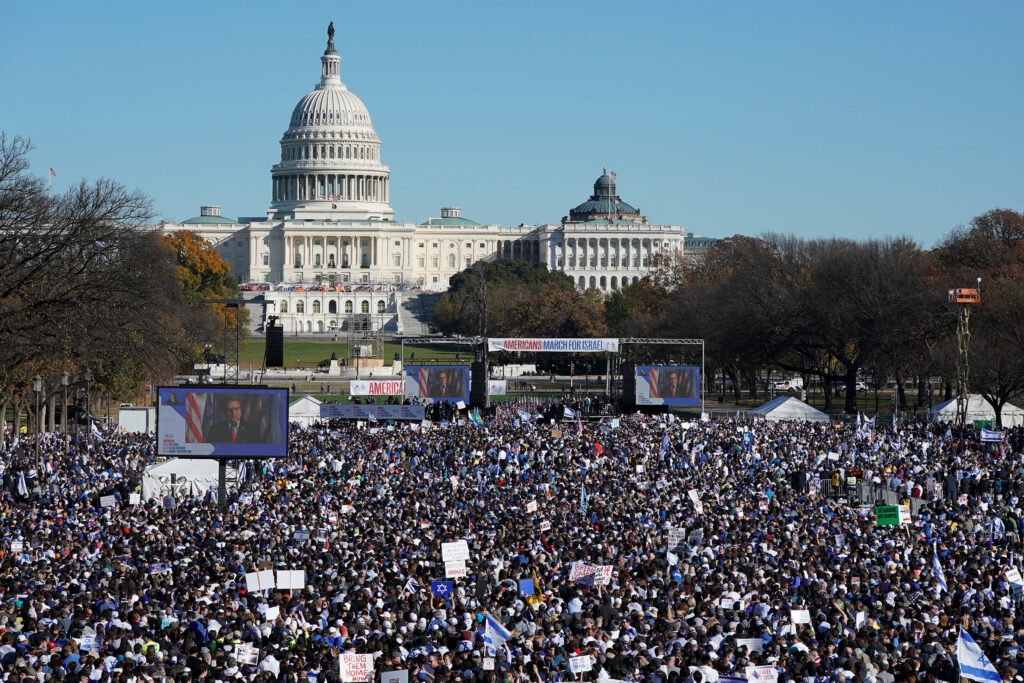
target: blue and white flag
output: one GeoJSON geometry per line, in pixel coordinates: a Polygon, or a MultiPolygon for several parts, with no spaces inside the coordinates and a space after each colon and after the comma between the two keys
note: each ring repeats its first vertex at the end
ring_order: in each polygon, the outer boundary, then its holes
{"type": "Polygon", "coordinates": [[[510,632],[499,622],[488,613],[485,616],[483,639],[486,647],[489,651],[495,651],[505,643],[510,637],[510,632]]]}
{"type": "Polygon", "coordinates": [[[91,423],[92,436],[99,440],[103,440],[102,434],[98,427],[97,427],[95,423],[91,423]]]}
{"type": "Polygon", "coordinates": [[[519,417],[524,423],[531,421],[531,417],[530,413],[520,408],[516,410],[519,417]]]}
{"type": "Polygon", "coordinates": [[[29,495],[29,490],[26,483],[25,476],[23,471],[19,473],[17,488],[19,495],[26,497],[29,495]]]}
{"type": "Polygon", "coordinates": [[[990,430],[982,428],[980,432],[980,440],[983,442],[1001,442],[1003,439],[1003,432],[1001,431],[990,430]]]}
{"type": "Polygon", "coordinates": [[[586,514],[588,508],[587,495],[585,485],[581,487],[580,508],[581,514],[586,514]]]}
{"type": "Polygon", "coordinates": [[[957,658],[960,670],[960,675],[964,678],[984,683],[1001,683],[1001,678],[993,664],[986,656],[973,638],[961,628],[957,644],[957,658]]]}
{"type": "Polygon", "coordinates": [[[431,581],[431,594],[447,599],[452,597],[453,592],[453,582],[449,581],[431,581]]]}
{"type": "Polygon", "coordinates": [[[942,569],[937,552],[937,548],[933,545],[933,557],[932,568],[933,574],[941,589],[944,591],[948,592],[948,588],[943,569],[942,569]]]}
{"type": "Polygon", "coordinates": [[[577,417],[576,411],[567,406],[563,406],[563,414],[565,418],[572,419],[577,417]]]}
{"type": "Polygon", "coordinates": [[[865,417],[864,422],[864,426],[869,429],[874,429],[875,419],[874,417],[870,418],[865,417]]]}
{"type": "Polygon", "coordinates": [[[377,423],[378,421],[375,412],[371,411],[368,414],[368,421],[372,423],[377,423]]]}
{"type": "Polygon", "coordinates": [[[671,447],[671,441],[667,433],[665,433],[661,442],[659,449],[659,456],[663,457],[670,451],[671,447]]]}

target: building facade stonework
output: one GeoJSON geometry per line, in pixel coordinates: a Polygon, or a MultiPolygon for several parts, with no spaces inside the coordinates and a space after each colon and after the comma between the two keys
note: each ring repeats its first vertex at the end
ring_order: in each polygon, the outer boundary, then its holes
{"type": "Polygon", "coordinates": [[[457,207],[442,207],[440,216],[419,224],[396,221],[390,205],[390,169],[382,163],[381,143],[365,105],[340,79],[340,59],[331,36],[321,59],[321,80],[295,107],[280,143],[281,160],[271,168],[270,205],[265,216],[232,219],[221,216],[219,206],[204,206],[197,217],[177,223],[161,223],[160,232],[193,231],[216,247],[238,281],[263,292],[263,316],[278,315],[287,333],[328,333],[352,328],[388,330],[403,334],[399,309],[411,290],[445,290],[451,276],[479,261],[522,259],[568,274],[579,287],[611,292],[647,275],[658,253],[682,253],[687,236],[682,226],[653,224],[616,194],[615,175],[604,172],[595,182],[593,195],[556,224],[508,226],[478,223],[463,217],[457,207]]]}

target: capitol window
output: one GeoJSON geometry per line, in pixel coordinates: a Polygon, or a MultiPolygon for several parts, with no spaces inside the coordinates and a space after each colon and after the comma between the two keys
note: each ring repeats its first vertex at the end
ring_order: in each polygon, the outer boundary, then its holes
{"type": "Polygon", "coordinates": [[[296,314],[300,314],[304,313],[304,302],[300,300],[296,302],[296,314]]]}
{"type": "Polygon", "coordinates": [[[399,254],[395,254],[393,258],[394,264],[394,266],[398,267],[401,266],[401,257],[399,254]]]}
{"type": "Polygon", "coordinates": [[[321,304],[319,300],[314,300],[312,303],[312,312],[315,314],[319,314],[321,311],[321,304]]]}
{"type": "Polygon", "coordinates": [[[262,258],[263,260],[263,265],[268,267],[269,263],[269,255],[265,254],[264,254],[262,258]]]}
{"type": "Polygon", "coordinates": [[[394,246],[396,246],[400,247],[401,245],[401,241],[397,240],[394,242],[394,246]]]}
{"type": "Polygon", "coordinates": [[[382,300],[377,302],[377,313],[381,314],[385,312],[386,305],[384,301],[382,300]]]}
{"type": "Polygon", "coordinates": [[[454,253],[449,255],[448,264],[449,268],[454,268],[455,266],[455,257],[454,253]]]}
{"type": "Polygon", "coordinates": [[[344,307],[345,313],[350,314],[353,312],[353,305],[352,301],[346,301],[344,307]]]}
{"type": "Polygon", "coordinates": [[[282,300],[279,305],[279,312],[283,314],[288,312],[288,303],[286,300],[282,300]]]}
{"type": "Polygon", "coordinates": [[[361,303],[361,313],[366,314],[370,313],[370,305],[369,301],[364,301],[362,302],[361,303]]]}

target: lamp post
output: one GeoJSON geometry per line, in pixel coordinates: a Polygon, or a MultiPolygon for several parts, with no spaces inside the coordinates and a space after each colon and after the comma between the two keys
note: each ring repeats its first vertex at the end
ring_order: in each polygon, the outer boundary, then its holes
{"type": "Polygon", "coordinates": [[[92,426],[91,409],[90,386],[91,379],[92,377],[90,368],[86,367],[84,375],[86,383],[86,428],[87,450],[92,444],[92,426]]]}
{"type": "Polygon", "coordinates": [[[63,388],[63,401],[62,424],[62,431],[66,443],[66,438],[68,433],[67,426],[68,398],[69,376],[67,372],[64,372],[61,379],[61,383],[63,388]]]}
{"type": "Polygon", "coordinates": [[[33,386],[33,390],[36,396],[35,427],[35,457],[38,472],[39,467],[39,443],[41,430],[40,409],[40,399],[42,391],[42,380],[41,376],[37,374],[34,379],[33,386]]]}

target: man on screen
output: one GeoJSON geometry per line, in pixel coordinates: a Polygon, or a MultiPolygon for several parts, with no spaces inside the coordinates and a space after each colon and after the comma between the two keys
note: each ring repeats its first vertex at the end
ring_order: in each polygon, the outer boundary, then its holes
{"type": "Polygon", "coordinates": [[[243,414],[242,401],[237,397],[231,396],[224,405],[224,414],[221,419],[212,425],[205,437],[206,443],[261,443],[258,427],[243,420],[243,414]]]}
{"type": "Polygon", "coordinates": [[[683,369],[671,368],[661,370],[659,375],[658,388],[659,396],[664,399],[677,398],[691,398],[695,396],[695,390],[691,373],[683,369]]]}
{"type": "Polygon", "coordinates": [[[464,394],[459,379],[459,373],[455,370],[447,368],[444,368],[433,371],[429,388],[430,397],[435,398],[461,398],[464,394]]]}

